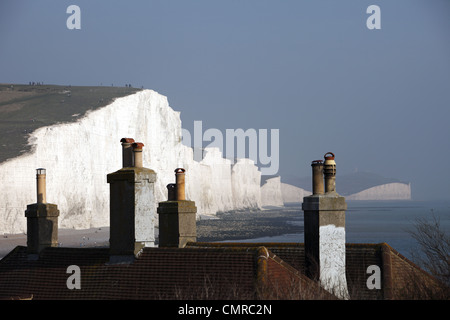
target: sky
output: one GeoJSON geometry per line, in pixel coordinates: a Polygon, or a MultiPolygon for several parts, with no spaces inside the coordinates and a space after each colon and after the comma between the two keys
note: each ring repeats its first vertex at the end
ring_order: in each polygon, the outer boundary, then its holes
{"type": "Polygon", "coordinates": [[[283,176],[295,175],[301,177],[310,175],[312,160],[323,159],[325,152],[333,152],[336,157],[338,175],[347,173],[365,171],[411,183],[413,200],[450,199],[450,99],[450,0],[398,0],[394,1],[364,0],[279,0],[225,0],[95,1],[1,0],[0,5],[0,83],[27,83],[31,81],[64,85],[130,85],[154,90],[167,97],[171,108],[181,112],[182,128],[194,132],[194,121],[202,121],[203,132],[212,127],[225,133],[226,129],[279,129],[279,167],[277,174],[283,176]],[[71,4],[80,7],[79,29],[69,29],[66,22],[74,16],[66,10],[71,4]],[[367,20],[380,22],[380,29],[368,29],[367,20]],[[378,6],[380,14],[373,20],[374,11],[366,12],[370,5],[378,6]]]}

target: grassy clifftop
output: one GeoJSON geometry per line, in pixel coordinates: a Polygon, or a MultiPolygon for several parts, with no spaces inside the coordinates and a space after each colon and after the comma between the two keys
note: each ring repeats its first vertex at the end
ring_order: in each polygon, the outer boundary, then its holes
{"type": "Polygon", "coordinates": [[[142,89],[127,87],[103,87],[44,85],[34,85],[0,84],[0,163],[30,150],[27,141],[29,134],[40,127],[56,124],[75,121],[87,112],[109,104],[116,98],[132,94],[142,89]]]}

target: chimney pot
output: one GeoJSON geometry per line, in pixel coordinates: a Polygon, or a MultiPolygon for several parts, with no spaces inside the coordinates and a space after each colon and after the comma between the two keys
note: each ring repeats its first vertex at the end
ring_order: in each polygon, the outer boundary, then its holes
{"type": "Polygon", "coordinates": [[[133,153],[132,148],[132,144],[134,143],[134,139],[130,138],[123,138],[119,141],[122,143],[122,157],[123,167],[133,167],[134,165],[133,153]]]}
{"type": "Polygon", "coordinates": [[[46,203],[46,169],[42,168],[38,168],[37,170],[36,168],[37,174],[36,173],[37,186],[37,203],[46,203]]]}
{"type": "Polygon", "coordinates": [[[312,178],[313,190],[313,194],[324,194],[324,190],[323,169],[323,161],[321,160],[314,160],[311,165],[312,167],[312,178]]]}
{"type": "Polygon", "coordinates": [[[167,184],[168,194],[168,201],[175,201],[177,200],[176,189],[176,184],[171,183],[173,184],[167,184]]]}
{"type": "Polygon", "coordinates": [[[185,197],[185,169],[181,168],[177,168],[176,170],[175,168],[176,184],[176,192],[177,200],[186,200],[185,197]]]}
{"type": "Polygon", "coordinates": [[[336,173],[336,168],[335,155],[331,152],[327,152],[324,156],[325,161],[323,170],[324,174],[325,186],[325,192],[327,193],[336,191],[335,181],[336,173]]]}
{"type": "Polygon", "coordinates": [[[144,145],[144,144],[140,142],[136,142],[132,144],[134,156],[134,167],[140,168],[144,167],[143,166],[142,149],[144,145]]]}

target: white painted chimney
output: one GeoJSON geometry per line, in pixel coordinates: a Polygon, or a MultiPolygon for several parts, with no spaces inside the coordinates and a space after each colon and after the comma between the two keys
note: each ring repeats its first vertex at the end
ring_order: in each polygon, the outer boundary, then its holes
{"type": "Polygon", "coordinates": [[[318,174],[322,168],[322,164],[318,161],[314,161],[312,165],[313,169],[313,186],[313,190],[318,190],[310,196],[304,197],[302,207],[304,215],[305,259],[305,264],[308,276],[313,279],[319,280],[323,287],[340,298],[347,299],[348,293],[346,277],[345,236],[345,212],[347,208],[345,198],[336,193],[335,186],[336,164],[334,160],[334,154],[328,152],[325,156],[325,161],[323,165],[323,177],[318,174]],[[316,179],[325,179],[325,193],[323,193],[322,182],[316,179]]]}

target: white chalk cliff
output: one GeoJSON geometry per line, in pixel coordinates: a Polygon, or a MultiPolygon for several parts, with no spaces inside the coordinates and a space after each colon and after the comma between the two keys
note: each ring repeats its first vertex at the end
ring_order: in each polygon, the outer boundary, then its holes
{"type": "Polygon", "coordinates": [[[345,197],[348,200],[411,200],[411,185],[403,183],[389,183],[366,189],[354,194],[345,197]]]}
{"type": "Polygon", "coordinates": [[[182,130],[180,114],[171,108],[166,97],[151,90],[144,90],[137,93],[117,99],[109,105],[90,112],[76,122],[40,128],[31,134],[29,141],[33,148],[31,152],[0,164],[0,192],[2,201],[0,203],[0,233],[17,233],[26,231],[26,220],[24,213],[27,204],[36,203],[36,168],[47,168],[47,201],[58,205],[60,211],[59,228],[84,228],[109,226],[109,185],[106,180],[106,175],[120,169],[122,165],[122,152],[120,139],[125,137],[134,138],[136,142],[143,142],[143,164],[157,173],[155,192],[156,203],[167,199],[166,185],[175,182],[174,169],[180,167],[186,168],[186,197],[196,202],[198,214],[213,215],[220,211],[251,208],[261,208],[261,173],[251,160],[241,159],[234,164],[224,158],[218,149],[207,149],[201,162],[193,161],[193,149],[181,144],[182,130]]]}
{"type": "MultiPolygon", "coordinates": [[[[59,228],[81,228],[109,226],[109,186],[106,180],[106,175],[120,169],[122,165],[122,151],[120,139],[126,137],[144,143],[143,154],[144,167],[152,169],[157,173],[155,192],[156,204],[167,199],[166,185],[175,182],[174,169],[180,167],[186,168],[186,194],[188,199],[196,202],[198,215],[212,215],[222,211],[249,209],[260,209],[264,206],[280,206],[288,202],[300,202],[311,192],[281,182],[279,177],[270,179],[261,187],[261,172],[251,159],[239,159],[234,163],[224,157],[218,148],[206,148],[202,161],[194,161],[193,149],[182,144],[182,127],[179,113],[171,108],[166,97],[152,90],[145,90],[117,99],[109,105],[90,112],[75,122],[39,128],[30,135],[29,141],[32,151],[0,164],[0,233],[15,233],[26,232],[26,220],[24,213],[27,205],[36,202],[36,168],[47,168],[47,201],[58,205],[60,211],[59,228]]],[[[370,200],[411,199],[410,185],[393,183],[376,187],[345,197],[349,200],[370,200]]]]}
{"type": "Polygon", "coordinates": [[[281,189],[283,201],[285,203],[296,203],[303,202],[303,198],[312,194],[312,192],[306,190],[289,184],[283,183],[281,183],[281,189]]]}
{"type": "Polygon", "coordinates": [[[281,186],[281,179],[280,176],[268,179],[265,183],[261,188],[261,200],[263,206],[283,206],[284,204],[281,186]]]}
{"type": "MultiPolygon", "coordinates": [[[[397,182],[395,183],[389,183],[380,185],[365,189],[359,192],[345,196],[346,200],[411,200],[411,184],[397,182]]],[[[281,183],[281,190],[284,203],[296,203],[303,202],[303,197],[311,195],[311,191],[285,183],[281,183]]]]}

